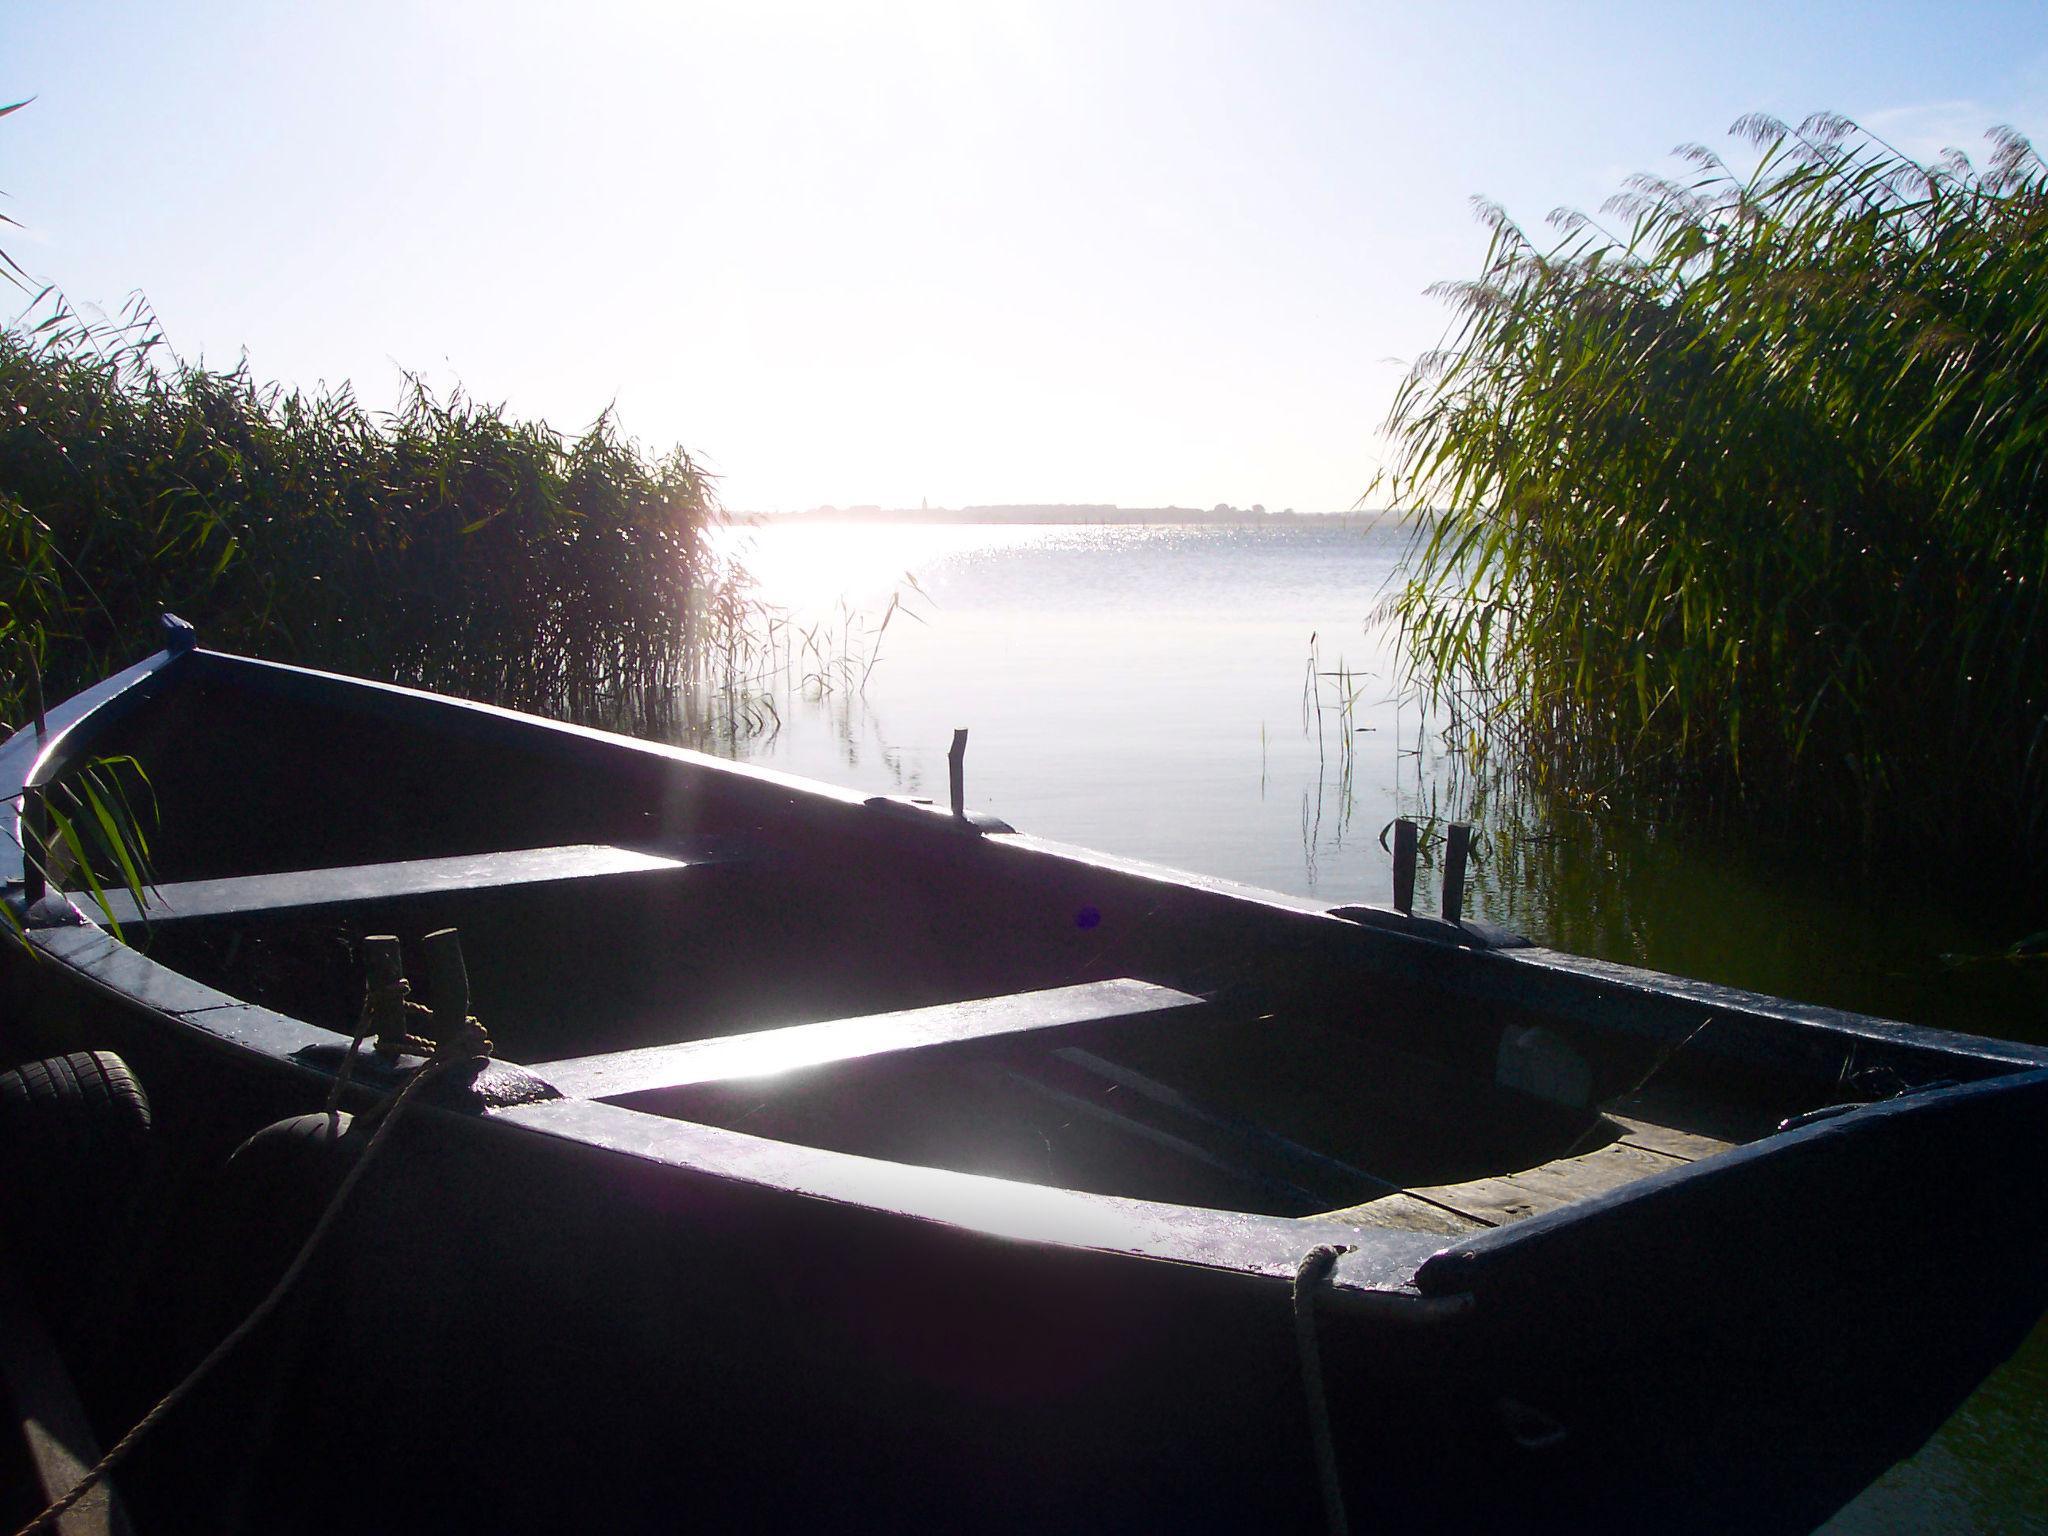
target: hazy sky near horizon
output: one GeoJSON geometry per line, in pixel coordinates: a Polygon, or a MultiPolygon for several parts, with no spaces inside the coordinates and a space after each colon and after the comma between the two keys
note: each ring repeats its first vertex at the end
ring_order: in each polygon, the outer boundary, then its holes
{"type": "Polygon", "coordinates": [[[1478,4],[926,3],[508,4],[44,3],[0,2],[0,102],[36,98],[0,125],[0,208],[23,224],[0,243],[35,275],[109,309],[142,290],[180,353],[305,387],[346,382],[377,408],[395,402],[408,372],[576,431],[608,406],[650,448],[682,443],[722,476],[734,509],[1070,501],[1341,509],[1363,494],[1386,450],[1379,430],[1404,367],[1441,337],[1448,313],[1427,285],[1476,275],[1486,242],[1469,200],[1488,196],[1530,227],[1559,205],[1595,209],[1632,170],[1671,170],[1670,149],[1697,140],[1735,156],[1725,130],[1744,112],[1844,111],[1913,153],[1982,148],[1985,129],[2006,122],[2048,143],[2048,12],[2036,4],[1478,4]]]}

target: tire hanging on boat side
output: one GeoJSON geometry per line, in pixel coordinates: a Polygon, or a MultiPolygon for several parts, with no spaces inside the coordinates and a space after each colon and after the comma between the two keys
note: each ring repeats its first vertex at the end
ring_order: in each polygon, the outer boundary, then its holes
{"type": "Polygon", "coordinates": [[[36,1252],[31,1282],[45,1317],[61,1335],[94,1332],[119,1305],[131,1280],[136,1222],[153,1179],[156,1160],[150,1104],[143,1087],[121,1057],[109,1051],[83,1051],[27,1062],[0,1074],[0,1224],[11,1243],[36,1252]]]}

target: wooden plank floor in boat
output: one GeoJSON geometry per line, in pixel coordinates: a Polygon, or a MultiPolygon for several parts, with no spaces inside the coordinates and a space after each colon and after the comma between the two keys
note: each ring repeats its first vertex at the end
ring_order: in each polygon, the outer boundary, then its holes
{"type": "Polygon", "coordinates": [[[1736,1143],[1666,1124],[1646,1117],[1658,1111],[1638,1101],[1624,1101],[1605,1110],[1605,1117],[1620,1134],[1593,1150],[1564,1157],[1515,1173],[1474,1179],[1455,1184],[1409,1188],[1318,1215],[1317,1219],[1452,1236],[1504,1225],[1581,1201],[1654,1174],[1714,1155],[1736,1143]]]}

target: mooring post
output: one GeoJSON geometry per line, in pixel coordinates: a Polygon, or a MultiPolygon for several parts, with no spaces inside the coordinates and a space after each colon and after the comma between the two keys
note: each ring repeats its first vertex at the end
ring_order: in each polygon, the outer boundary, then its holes
{"type": "Polygon", "coordinates": [[[1467,860],[1472,830],[1468,823],[1451,823],[1447,830],[1442,916],[1446,921],[1454,924],[1461,921],[1467,860]]]}
{"type": "Polygon", "coordinates": [[[953,733],[952,743],[948,755],[951,813],[957,819],[965,819],[964,786],[964,761],[968,732],[966,728],[956,728],[953,733]]]}
{"type": "Polygon", "coordinates": [[[362,942],[366,979],[366,1027],[375,1027],[374,1049],[382,1056],[395,1057],[407,1050],[405,991],[399,938],[392,935],[366,935],[362,942]]]}
{"type": "Polygon", "coordinates": [[[436,1039],[445,1043],[453,1040],[465,1029],[470,1009],[470,987],[457,929],[450,927],[428,933],[423,940],[428,981],[431,991],[436,1039]]]}
{"type": "Polygon", "coordinates": [[[1403,914],[1412,913],[1417,863],[1417,826],[1410,818],[1396,818],[1393,827],[1394,836],[1393,849],[1393,906],[1403,914]]]}

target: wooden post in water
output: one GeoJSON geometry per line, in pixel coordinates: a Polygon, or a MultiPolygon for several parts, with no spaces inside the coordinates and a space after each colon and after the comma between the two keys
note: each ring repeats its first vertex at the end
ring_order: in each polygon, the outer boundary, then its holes
{"type": "Polygon", "coordinates": [[[470,989],[458,931],[454,928],[444,928],[427,934],[423,941],[428,982],[431,989],[435,1034],[439,1042],[451,1042],[465,1029],[470,1007],[470,989]]]}
{"type": "Polygon", "coordinates": [[[1451,823],[1447,832],[1442,914],[1446,921],[1455,924],[1461,920],[1466,868],[1472,829],[1468,823],[1451,823]]]}
{"type": "Polygon", "coordinates": [[[948,756],[951,812],[956,819],[965,819],[964,791],[964,761],[968,732],[966,728],[957,728],[954,732],[948,756]]]}
{"type": "Polygon", "coordinates": [[[1395,819],[1393,850],[1393,906],[1405,915],[1413,910],[1417,857],[1417,827],[1411,819],[1403,817],[1395,819]]]}

